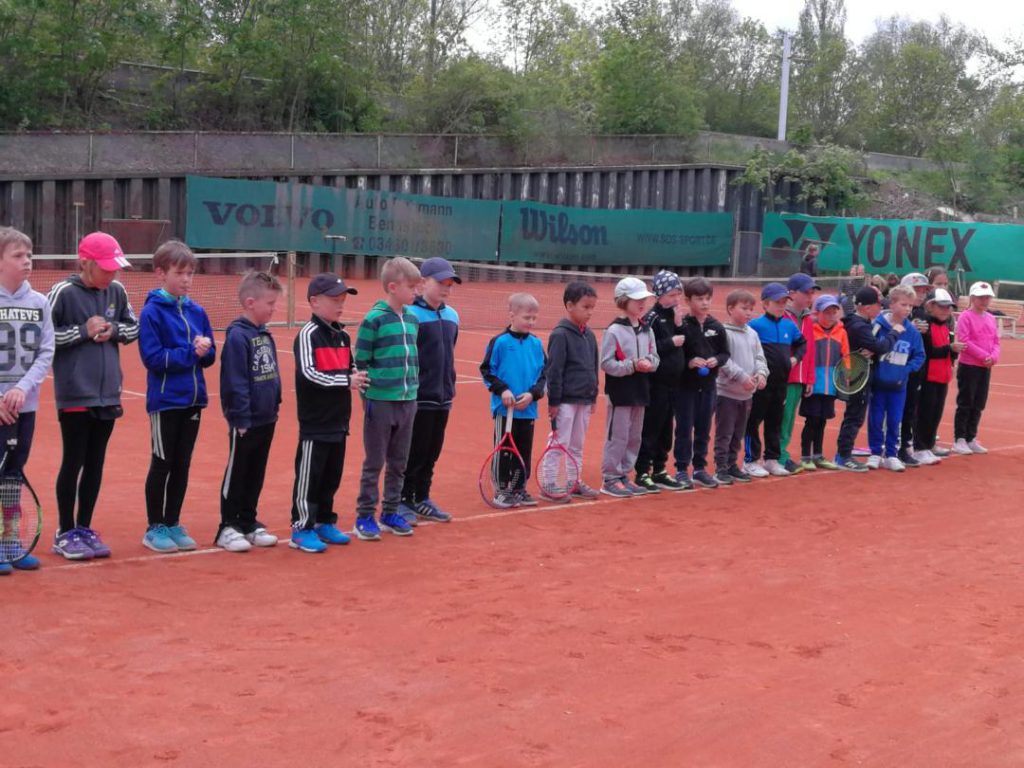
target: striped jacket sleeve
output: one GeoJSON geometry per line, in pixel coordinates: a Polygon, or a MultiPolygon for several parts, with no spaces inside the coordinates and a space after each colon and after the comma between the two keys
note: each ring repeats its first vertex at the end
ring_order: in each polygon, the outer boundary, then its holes
{"type": "Polygon", "coordinates": [[[86,331],[86,325],[72,322],[67,318],[68,312],[67,304],[68,300],[68,291],[74,290],[71,282],[65,280],[57,283],[52,287],[48,295],[48,299],[51,309],[51,317],[54,330],[54,341],[57,349],[75,346],[88,338],[86,331]]]}
{"type": "MultiPolygon", "coordinates": [[[[318,367],[316,349],[316,337],[317,325],[309,323],[300,330],[295,342],[295,351],[299,373],[315,385],[323,387],[350,387],[349,371],[339,370],[329,372],[318,367]]],[[[342,348],[347,356],[349,350],[342,348]]]]}
{"type": "Polygon", "coordinates": [[[120,294],[118,305],[118,316],[113,322],[114,331],[111,337],[123,344],[129,344],[137,340],[139,335],[139,324],[132,307],[125,288],[120,282],[115,280],[111,284],[111,289],[117,290],[120,294]]]}

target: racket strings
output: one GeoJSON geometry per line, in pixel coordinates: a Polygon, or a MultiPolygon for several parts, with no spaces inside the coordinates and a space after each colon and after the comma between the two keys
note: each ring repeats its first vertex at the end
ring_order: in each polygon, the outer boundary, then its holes
{"type": "Polygon", "coordinates": [[[516,453],[508,448],[502,448],[493,454],[491,461],[491,470],[488,474],[491,496],[495,498],[506,495],[510,495],[525,488],[525,474],[522,461],[516,453]]]}
{"type": "Polygon", "coordinates": [[[543,495],[550,498],[559,499],[567,497],[575,487],[578,477],[575,462],[565,449],[558,447],[551,447],[545,451],[540,462],[539,478],[539,484],[543,495]]]}

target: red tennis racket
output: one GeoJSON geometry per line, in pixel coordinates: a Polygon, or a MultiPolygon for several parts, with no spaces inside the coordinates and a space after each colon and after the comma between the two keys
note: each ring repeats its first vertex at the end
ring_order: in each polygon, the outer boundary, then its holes
{"type": "Polygon", "coordinates": [[[496,446],[482,465],[479,476],[479,489],[484,502],[492,507],[501,509],[518,506],[520,495],[524,489],[527,472],[525,464],[511,434],[513,419],[513,406],[507,408],[504,432],[496,446]]]}
{"type": "Polygon", "coordinates": [[[551,418],[551,428],[546,447],[536,465],[535,472],[541,496],[548,500],[558,502],[568,502],[579,479],[579,468],[576,461],[558,438],[557,419],[551,418]]]}

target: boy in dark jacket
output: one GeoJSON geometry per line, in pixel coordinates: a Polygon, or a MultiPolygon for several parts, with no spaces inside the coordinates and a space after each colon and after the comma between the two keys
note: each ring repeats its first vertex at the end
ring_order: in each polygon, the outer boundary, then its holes
{"type": "Polygon", "coordinates": [[[782,463],[782,430],[785,416],[788,384],[791,370],[799,364],[806,352],[807,342],[794,320],[785,316],[786,301],[789,297],[787,286],[773,281],[764,286],[761,293],[764,314],[750,322],[749,326],[758,334],[767,362],[769,373],[767,386],[754,394],[747,429],[752,464],[747,471],[754,477],[763,477],[765,472],[774,476],[786,476],[793,473],[782,463]],[[764,422],[764,464],[761,463],[762,444],[758,429],[764,422]]]}
{"type": "Polygon", "coordinates": [[[579,478],[572,492],[573,496],[588,499],[596,498],[600,492],[583,482],[583,447],[590,418],[595,409],[598,386],[599,354],[595,335],[588,325],[596,305],[597,295],[593,287],[584,281],[572,281],[564,288],[563,301],[567,316],[558,323],[549,336],[546,373],[550,419],[554,419],[563,443],[576,462],[579,478]]]}
{"type": "MultiPolygon", "coordinates": [[[[901,324],[895,324],[887,334],[876,336],[872,323],[881,311],[879,294],[872,286],[859,288],[854,297],[855,312],[843,318],[851,351],[863,354],[876,361],[892,349],[904,329],[901,324]]],[[[837,443],[836,463],[841,470],[864,472],[868,470],[867,466],[853,458],[852,454],[855,441],[866,415],[869,391],[867,387],[859,392],[846,398],[846,405],[837,443]]]]}
{"type": "Polygon", "coordinates": [[[459,315],[446,301],[453,285],[462,282],[448,261],[438,256],[423,262],[419,268],[424,281],[421,293],[407,309],[418,321],[417,345],[419,364],[419,381],[416,416],[414,421],[408,461],[399,511],[410,525],[417,526],[417,517],[437,522],[449,522],[452,516],[437,505],[431,497],[431,488],[436,463],[442,451],[449,416],[456,391],[455,352],[459,326],[459,315]]]}
{"type": "Polygon", "coordinates": [[[645,411],[641,446],[636,462],[636,484],[652,494],[663,488],[667,490],[683,490],[683,484],[665,470],[672,444],[673,428],[673,412],[677,407],[676,402],[681,396],[682,378],[687,366],[683,345],[686,339],[682,326],[685,310],[682,301],[683,295],[682,284],[677,274],[663,269],[654,277],[653,286],[657,301],[643,320],[654,335],[657,353],[660,360],[657,370],[651,375],[650,400],[645,411]]]}
{"type": "Polygon", "coordinates": [[[337,516],[333,509],[334,496],[341,482],[351,410],[353,387],[362,391],[367,381],[366,373],[354,370],[351,342],[340,321],[347,296],[358,293],[335,274],[323,273],[311,278],[307,293],[313,316],[300,330],[294,342],[296,394],[299,426],[299,441],[295,461],[295,482],[293,491],[291,548],[313,553],[323,552],[328,544],[343,545],[351,540],[336,527],[337,516]]]}
{"type": "Polygon", "coordinates": [[[275,277],[263,272],[251,272],[244,276],[239,286],[239,299],[244,312],[228,328],[222,353],[220,391],[223,412],[229,426],[229,455],[221,491],[221,521],[216,540],[216,545],[233,552],[248,551],[253,545],[264,547],[274,546],[278,541],[257,518],[257,505],[264,481],[267,462],[281,402],[281,384],[275,344],[266,324],[272,318],[282,287],[275,277]]]}
{"type": "Polygon", "coordinates": [[[712,419],[715,412],[718,369],[728,361],[730,356],[725,328],[719,321],[709,315],[714,287],[703,276],[689,279],[683,286],[689,313],[680,326],[685,339],[683,349],[687,363],[682,379],[682,393],[677,401],[675,439],[673,452],[677,471],[676,478],[685,489],[692,489],[695,483],[706,488],[716,488],[718,483],[706,467],[712,419]],[[691,481],[688,469],[692,460],[693,480],[691,481]]]}
{"type": "Polygon", "coordinates": [[[203,369],[213,365],[215,358],[212,327],[204,309],[188,297],[197,261],[188,246],[176,239],[161,244],[154,254],[152,265],[163,286],[150,291],[140,315],[139,351],[147,373],[147,411],[150,417],[152,456],[145,487],[148,526],[143,539],[144,546],[159,553],[195,550],[196,543],[180,523],[180,514],[186,491],[192,454],[199,430],[201,413],[208,403],[203,369]]]}
{"type": "Polygon", "coordinates": [[[80,272],[54,285],[49,294],[55,336],[54,387],[63,444],[63,459],[56,483],[59,523],[53,550],[67,559],[84,560],[110,556],[110,549],[91,527],[93,512],[100,488],[107,445],[116,419],[123,414],[120,399],[122,376],[119,358],[119,345],[132,343],[138,338],[139,327],[123,285],[114,278],[119,270],[130,266],[116,240],[107,233],[95,232],[84,237],[79,245],[80,272]]]}

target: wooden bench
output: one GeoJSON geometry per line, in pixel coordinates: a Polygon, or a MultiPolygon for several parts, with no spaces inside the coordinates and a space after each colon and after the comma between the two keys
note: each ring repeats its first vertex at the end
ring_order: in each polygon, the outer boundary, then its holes
{"type": "MultiPolygon", "coordinates": [[[[1017,338],[1017,322],[1024,322],[1024,301],[994,298],[990,301],[989,310],[993,312],[998,311],[1004,313],[1000,315],[994,315],[1000,335],[1007,335],[1013,338],[1017,338]]],[[[969,308],[969,297],[961,296],[958,300],[958,311],[954,314],[958,316],[969,308]]]]}

